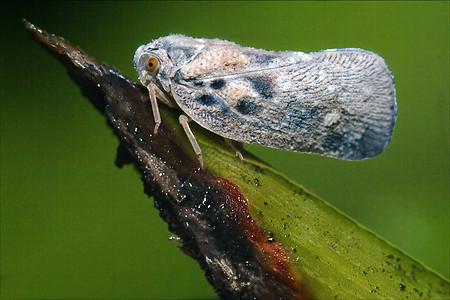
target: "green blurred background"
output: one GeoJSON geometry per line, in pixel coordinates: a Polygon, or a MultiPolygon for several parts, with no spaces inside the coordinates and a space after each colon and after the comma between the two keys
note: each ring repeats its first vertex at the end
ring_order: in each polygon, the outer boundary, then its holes
{"type": "Polygon", "coordinates": [[[137,80],[132,62],[135,49],[140,45],[170,33],[181,33],[196,37],[215,37],[235,41],[243,45],[274,50],[297,50],[308,52],[329,48],[356,47],[372,50],[386,59],[395,76],[398,105],[398,119],[390,146],[377,158],[360,162],[351,162],[254,146],[245,147],[250,151],[367,227],[445,276],[449,277],[449,2],[235,2],[1,2],[1,295],[2,299],[27,298],[125,298],[142,299],[181,298],[216,298],[197,263],[177,249],[177,245],[167,240],[170,234],[150,199],[144,193],[139,174],[130,165],[120,170],[113,165],[118,141],[100,113],[82,96],[77,85],[71,81],[62,65],[34,42],[23,28],[22,17],[51,32],[62,36],[76,44],[101,61],[106,62],[130,78],[137,80]]]}

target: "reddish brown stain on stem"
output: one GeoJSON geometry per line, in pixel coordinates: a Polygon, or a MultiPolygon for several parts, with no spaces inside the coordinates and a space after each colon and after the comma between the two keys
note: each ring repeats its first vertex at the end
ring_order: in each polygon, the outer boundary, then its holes
{"type": "Polygon", "coordinates": [[[223,178],[218,178],[218,182],[222,189],[227,191],[227,200],[226,204],[236,221],[236,226],[238,226],[243,230],[253,246],[256,256],[263,260],[261,263],[265,269],[267,275],[277,277],[278,280],[282,280],[290,287],[294,297],[297,299],[309,299],[303,287],[299,284],[298,280],[299,274],[293,274],[289,265],[288,255],[283,247],[278,243],[274,242],[269,238],[264,233],[255,223],[248,209],[248,204],[247,200],[240,190],[239,187],[227,179],[223,178]]]}

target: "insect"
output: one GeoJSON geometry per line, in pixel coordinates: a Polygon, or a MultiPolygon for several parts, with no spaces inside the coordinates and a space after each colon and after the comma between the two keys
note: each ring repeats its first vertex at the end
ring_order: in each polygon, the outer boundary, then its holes
{"type": "Polygon", "coordinates": [[[344,160],[362,160],[380,154],[389,143],[395,122],[397,106],[393,76],[385,61],[375,53],[357,48],[332,49],[309,53],[290,51],[271,51],[241,46],[233,42],[217,39],[193,38],[177,34],[159,38],[138,48],[134,57],[134,64],[142,84],[148,88],[155,124],[155,135],[161,122],[157,99],[171,107],[179,107],[183,112],[179,119],[203,168],[203,160],[200,148],[187,123],[192,120],[206,129],[231,140],[302,152],[315,153],[344,160]]]}

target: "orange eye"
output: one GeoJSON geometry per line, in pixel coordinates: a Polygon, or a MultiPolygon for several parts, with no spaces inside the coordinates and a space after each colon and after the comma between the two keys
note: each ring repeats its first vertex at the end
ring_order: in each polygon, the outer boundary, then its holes
{"type": "Polygon", "coordinates": [[[158,60],[156,58],[152,57],[147,60],[146,65],[148,69],[148,70],[153,71],[157,68],[158,64],[158,60]]]}

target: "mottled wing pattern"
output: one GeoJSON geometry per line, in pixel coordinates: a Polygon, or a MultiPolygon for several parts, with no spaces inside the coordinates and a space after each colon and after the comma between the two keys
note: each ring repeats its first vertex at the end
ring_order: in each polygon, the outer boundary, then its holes
{"type": "Polygon", "coordinates": [[[387,145],[391,137],[396,117],[395,91],[392,74],[383,59],[374,53],[359,49],[342,49],[328,50],[307,54],[299,52],[276,52],[243,47],[226,41],[226,47],[212,42],[190,62],[179,69],[172,80],[171,92],[178,104],[186,114],[203,127],[224,137],[234,140],[302,152],[311,152],[342,159],[358,160],[378,155],[387,145]]]}

